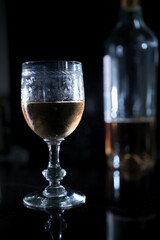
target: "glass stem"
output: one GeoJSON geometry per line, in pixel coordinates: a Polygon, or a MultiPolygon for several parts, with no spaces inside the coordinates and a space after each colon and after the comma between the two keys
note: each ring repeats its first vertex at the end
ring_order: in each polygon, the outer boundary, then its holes
{"type": "Polygon", "coordinates": [[[60,146],[61,142],[53,145],[52,144],[48,144],[49,154],[49,159],[48,168],[58,167],[60,165],[59,162],[59,158],[60,146]]]}
{"type": "Polygon", "coordinates": [[[66,174],[66,172],[65,170],[61,168],[59,161],[60,143],[65,139],[58,139],[60,140],[52,141],[46,141],[49,151],[49,157],[48,168],[44,170],[43,171],[42,173],[48,182],[49,180],[49,186],[47,186],[43,192],[43,196],[44,195],[47,197],[62,197],[66,196],[67,193],[65,189],[61,184],[60,186],[60,182],[66,174]]]}

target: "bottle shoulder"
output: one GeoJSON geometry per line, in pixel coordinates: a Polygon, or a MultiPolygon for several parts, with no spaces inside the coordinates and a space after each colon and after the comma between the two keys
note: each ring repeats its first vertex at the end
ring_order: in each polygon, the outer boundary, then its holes
{"type": "Polygon", "coordinates": [[[106,40],[104,44],[106,46],[110,44],[111,43],[116,45],[130,43],[140,43],[144,42],[151,43],[153,46],[158,47],[158,39],[156,35],[154,33],[144,22],[140,24],[140,23],[137,22],[137,26],[136,27],[136,22],[133,24],[123,24],[119,23],[115,26],[110,35],[106,40]]]}

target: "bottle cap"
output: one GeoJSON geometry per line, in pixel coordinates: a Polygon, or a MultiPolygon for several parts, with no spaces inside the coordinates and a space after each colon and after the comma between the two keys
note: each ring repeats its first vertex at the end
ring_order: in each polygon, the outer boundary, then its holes
{"type": "Polygon", "coordinates": [[[121,0],[121,7],[124,8],[139,6],[140,4],[140,0],[121,0]]]}

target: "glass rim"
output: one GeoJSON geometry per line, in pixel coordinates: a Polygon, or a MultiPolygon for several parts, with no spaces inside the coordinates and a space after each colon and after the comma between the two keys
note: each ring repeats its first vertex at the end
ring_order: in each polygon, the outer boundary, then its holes
{"type": "Polygon", "coordinates": [[[34,71],[53,71],[65,71],[78,72],[82,72],[82,63],[80,61],[62,60],[39,60],[35,61],[30,61],[22,63],[22,72],[27,71],[33,70],[34,71]]]}
{"type": "Polygon", "coordinates": [[[61,59],[63,60],[34,60],[22,62],[22,66],[25,65],[31,65],[29,64],[34,65],[43,64],[58,63],[64,63],[77,64],[82,65],[82,62],[81,61],[71,60],[65,60],[61,59]]]}

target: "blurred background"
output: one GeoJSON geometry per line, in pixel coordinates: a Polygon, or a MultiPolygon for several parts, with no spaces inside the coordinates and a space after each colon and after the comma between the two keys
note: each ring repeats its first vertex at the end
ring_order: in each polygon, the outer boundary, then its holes
{"type": "MultiPolygon", "coordinates": [[[[48,152],[47,145],[35,134],[31,131],[25,121],[21,111],[20,89],[21,85],[21,68],[22,62],[33,60],[55,59],[74,60],[82,62],[84,78],[86,99],[84,115],[77,129],[62,143],[61,152],[61,158],[64,165],[70,164],[74,162],[74,164],[104,164],[104,134],[103,111],[103,78],[102,70],[103,44],[118,20],[119,12],[119,0],[105,1],[100,2],[94,1],[90,2],[74,1],[37,1],[31,0],[25,1],[13,0],[0,0],[0,162],[4,161],[21,162],[21,164],[27,163],[34,167],[35,166],[46,167],[48,152]]],[[[159,16],[156,10],[158,7],[158,1],[151,2],[142,0],[143,14],[146,23],[160,39],[159,16]]],[[[160,108],[158,104],[158,120],[160,108]]],[[[159,129],[157,132],[157,140],[159,133],[159,129]]]]}

